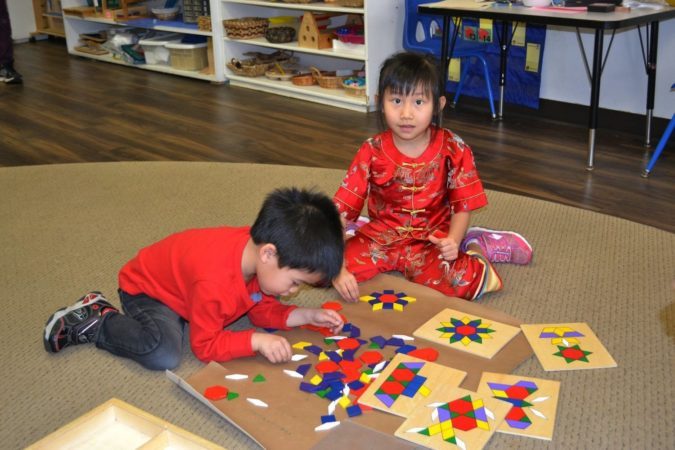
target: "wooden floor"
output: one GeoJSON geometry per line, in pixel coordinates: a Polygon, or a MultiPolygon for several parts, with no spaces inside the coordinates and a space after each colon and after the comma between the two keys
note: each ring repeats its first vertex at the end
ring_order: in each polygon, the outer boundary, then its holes
{"type": "MultiPolygon", "coordinates": [[[[216,161],[282,164],[346,169],[360,143],[377,131],[376,113],[364,114],[234,87],[150,72],[69,56],[61,39],[15,45],[16,68],[24,75],[24,86],[0,85],[0,166],[111,161],[216,161]]],[[[601,130],[597,133],[596,168],[592,173],[585,170],[587,130],[583,127],[509,114],[507,104],[505,120],[492,121],[486,111],[464,108],[446,113],[444,123],[472,146],[481,177],[488,188],[554,201],[616,216],[675,232],[675,156],[672,142],[666,149],[649,179],[640,178],[640,173],[649,156],[638,135],[601,130]]]]}

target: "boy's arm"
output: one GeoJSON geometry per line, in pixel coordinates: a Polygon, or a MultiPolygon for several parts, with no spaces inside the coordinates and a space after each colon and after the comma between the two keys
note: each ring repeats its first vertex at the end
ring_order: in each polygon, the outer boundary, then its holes
{"type": "Polygon", "coordinates": [[[295,308],[289,315],[286,325],[289,327],[294,327],[309,324],[330,329],[332,333],[336,334],[340,333],[344,324],[341,316],[336,311],[327,309],[315,308],[295,308]]]}

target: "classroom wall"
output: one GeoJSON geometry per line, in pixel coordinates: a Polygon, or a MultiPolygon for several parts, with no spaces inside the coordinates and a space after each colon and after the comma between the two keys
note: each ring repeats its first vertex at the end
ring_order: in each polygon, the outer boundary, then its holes
{"type": "MultiPolygon", "coordinates": [[[[647,76],[645,72],[638,33],[636,27],[617,31],[603,72],[600,96],[600,107],[615,110],[640,114],[644,114],[646,109],[647,76]]],[[[586,73],[575,29],[548,26],[547,31],[541,77],[540,97],[568,103],[590,105],[590,81],[586,73]]],[[[659,23],[659,46],[657,56],[657,66],[654,116],[670,119],[675,111],[675,92],[671,92],[670,88],[675,82],[675,18],[659,23]]],[[[592,30],[582,30],[581,35],[587,57],[593,52],[594,34],[592,30]]],[[[604,38],[605,51],[611,39],[611,32],[606,32],[604,38]]],[[[646,28],[641,27],[644,45],[646,46],[646,28]]],[[[593,67],[590,59],[588,67],[593,67]]]]}
{"type": "MultiPolygon", "coordinates": [[[[609,109],[639,114],[644,114],[646,105],[646,76],[643,65],[639,39],[636,29],[632,28],[617,32],[603,73],[600,98],[600,107],[609,109]]],[[[543,59],[540,94],[541,98],[574,104],[589,105],[590,93],[590,82],[586,75],[581,54],[574,29],[548,26],[543,59]]],[[[659,49],[657,60],[656,90],[654,116],[669,119],[675,111],[675,92],[670,92],[670,87],[675,81],[675,18],[660,23],[659,32],[659,49]]],[[[32,2],[27,0],[8,0],[14,40],[26,40],[35,29],[32,7],[32,2]]],[[[593,51],[593,31],[582,30],[581,35],[587,55],[593,51]]],[[[605,33],[605,49],[609,44],[611,33],[605,33]]],[[[646,33],[643,26],[643,42],[646,33]]]]}
{"type": "Polygon", "coordinates": [[[33,12],[32,1],[28,0],[7,0],[8,7],[12,29],[12,36],[14,41],[22,42],[28,40],[31,32],[34,32],[36,27],[33,12]]]}

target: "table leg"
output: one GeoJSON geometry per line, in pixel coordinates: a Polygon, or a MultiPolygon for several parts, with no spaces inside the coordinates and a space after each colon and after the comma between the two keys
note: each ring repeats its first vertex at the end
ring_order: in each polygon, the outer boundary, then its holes
{"type": "Polygon", "coordinates": [[[603,29],[597,28],[595,31],[595,38],[592,69],[591,80],[591,92],[589,118],[588,154],[586,170],[593,170],[594,166],[595,136],[597,126],[597,120],[599,105],[599,99],[602,69],[603,43],[604,33],[603,29]]]}
{"type": "MultiPolygon", "coordinates": [[[[443,28],[441,48],[441,70],[440,89],[439,91],[441,95],[445,95],[448,76],[448,69],[449,63],[453,55],[458,35],[459,28],[458,26],[454,26],[452,38],[449,46],[448,43],[451,17],[447,15],[443,15],[443,28]]],[[[442,126],[443,114],[441,113],[438,118],[438,127],[442,126]]]]}
{"type": "Polygon", "coordinates": [[[657,61],[658,35],[659,21],[651,22],[651,33],[648,52],[648,60],[646,68],[648,78],[646,112],[645,146],[649,147],[651,143],[651,126],[654,106],[655,88],[656,69],[657,61]]]}
{"type": "Polygon", "coordinates": [[[510,38],[509,30],[511,26],[511,22],[503,21],[501,29],[498,37],[500,46],[500,63],[499,86],[499,98],[498,117],[501,121],[503,117],[504,101],[505,88],[506,80],[507,60],[510,38]]]}

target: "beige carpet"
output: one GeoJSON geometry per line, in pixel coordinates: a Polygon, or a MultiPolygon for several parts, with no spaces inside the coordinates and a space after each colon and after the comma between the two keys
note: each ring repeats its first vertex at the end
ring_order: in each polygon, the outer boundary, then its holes
{"type": "MultiPolygon", "coordinates": [[[[251,223],[265,193],[277,186],[315,186],[332,195],[343,174],[337,170],[241,164],[171,163],[110,163],[0,168],[0,263],[2,358],[0,448],[13,450],[30,444],[114,396],[228,448],[252,448],[250,440],[166,379],[163,373],[154,373],[89,346],[67,350],[55,356],[45,353],[41,338],[44,322],[55,309],[71,303],[88,290],[100,289],[116,303],[116,271],[140,248],[172,232],[191,227],[251,223]]],[[[562,380],[562,389],[554,438],[551,443],[505,435],[494,436],[488,448],[671,448],[675,447],[674,381],[675,315],[673,280],[675,276],[675,235],[608,216],[508,194],[489,192],[490,206],[474,218],[474,224],[520,231],[532,241],[536,257],[529,267],[500,266],[506,289],[482,300],[485,305],[502,310],[527,322],[587,321],[619,364],[615,369],[545,373],[534,357],[516,369],[518,374],[562,380]]],[[[308,305],[334,296],[333,290],[305,290],[297,301],[308,305]]],[[[202,366],[187,350],[177,374],[186,377],[202,366]]]]}

